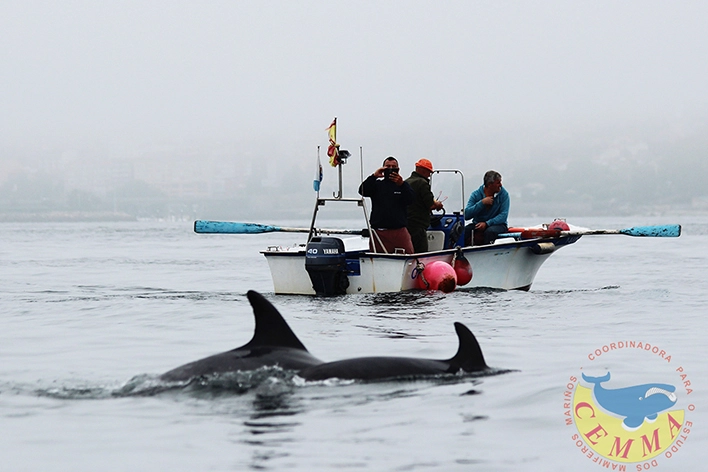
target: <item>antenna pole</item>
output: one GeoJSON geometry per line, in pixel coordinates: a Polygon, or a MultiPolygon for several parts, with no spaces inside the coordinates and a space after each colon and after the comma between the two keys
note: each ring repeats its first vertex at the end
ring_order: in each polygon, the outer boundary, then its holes
{"type": "Polygon", "coordinates": [[[364,179],[363,174],[363,148],[361,145],[359,149],[360,153],[360,182],[363,182],[364,179]]]}

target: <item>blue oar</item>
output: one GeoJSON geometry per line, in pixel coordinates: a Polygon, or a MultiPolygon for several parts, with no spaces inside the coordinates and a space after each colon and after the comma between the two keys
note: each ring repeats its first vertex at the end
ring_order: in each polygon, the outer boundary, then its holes
{"type": "MultiPolygon", "coordinates": [[[[575,235],[615,234],[620,234],[638,237],[679,237],[681,233],[681,226],[677,224],[673,225],[640,226],[617,230],[592,230],[570,231],[566,234],[575,235]]],[[[562,232],[564,235],[566,232],[562,232]]]]}
{"type": "MultiPolygon", "coordinates": [[[[254,223],[230,222],[196,220],[194,223],[194,230],[196,233],[211,234],[253,234],[275,232],[287,232],[310,233],[310,228],[300,228],[284,227],[272,225],[266,225],[254,223]]],[[[321,229],[317,228],[315,232],[320,233],[361,235],[363,230],[329,229],[321,229]]]]}
{"type": "Polygon", "coordinates": [[[681,225],[640,226],[616,230],[598,229],[594,230],[590,229],[586,230],[562,231],[556,230],[530,229],[522,232],[500,234],[498,237],[519,237],[523,239],[557,237],[561,236],[590,235],[619,234],[638,237],[679,237],[681,233],[681,225]]]}

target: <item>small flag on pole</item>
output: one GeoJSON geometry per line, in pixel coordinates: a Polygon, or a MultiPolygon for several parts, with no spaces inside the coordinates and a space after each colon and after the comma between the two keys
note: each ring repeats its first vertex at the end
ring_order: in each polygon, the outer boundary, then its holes
{"type": "Polygon", "coordinates": [[[319,152],[319,148],[318,147],[317,166],[314,180],[313,181],[313,187],[316,192],[319,192],[320,188],[320,185],[323,179],[323,171],[322,166],[320,160],[319,152]]]}
{"type": "Polygon", "coordinates": [[[340,164],[339,153],[339,145],[336,141],[336,126],[337,118],[335,117],[332,123],[327,129],[329,137],[329,145],[327,153],[330,159],[329,161],[331,166],[335,167],[340,164]]]}

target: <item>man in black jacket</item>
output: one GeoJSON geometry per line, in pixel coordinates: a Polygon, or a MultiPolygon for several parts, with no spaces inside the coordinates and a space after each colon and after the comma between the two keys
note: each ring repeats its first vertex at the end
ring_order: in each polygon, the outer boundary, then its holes
{"type": "Polygon", "coordinates": [[[373,233],[370,237],[370,249],[375,252],[394,253],[398,252],[413,253],[414,251],[410,236],[407,229],[407,206],[413,202],[413,192],[409,184],[405,182],[400,175],[398,162],[394,157],[390,156],[384,160],[382,167],[378,169],[359,186],[359,194],[370,198],[372,203],[370,222],[373,233]]]}

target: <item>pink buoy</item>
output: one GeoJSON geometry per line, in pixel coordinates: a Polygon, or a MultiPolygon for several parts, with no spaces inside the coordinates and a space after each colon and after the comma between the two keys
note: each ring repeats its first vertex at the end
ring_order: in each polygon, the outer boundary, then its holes
{"type": "Polygon", "coordinates": [[[418,280],[417,284],[420,289],[439,290],[446,293],[452,292],[455,288],[457,284],[457,277],[455,271],[451,265],[442,261],[435,261],[426,265],[422,273],[418,278],[424,280],[418,280]]]}
{"type": "Polygon", "coordinates": [[[454,270],[456,274],[457,285],[462,286],[466,285],[472,280],[473,274],[471,266],[468,260],[463,256],[458,256],[454,263],[454,270]]]}

